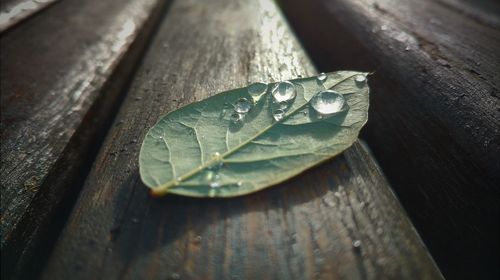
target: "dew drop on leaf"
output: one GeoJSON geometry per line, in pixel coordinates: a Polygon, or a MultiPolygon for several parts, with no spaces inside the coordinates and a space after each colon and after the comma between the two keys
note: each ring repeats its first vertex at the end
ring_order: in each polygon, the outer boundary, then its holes
{"type": "Polygon", "coordinates": [[[283,119],[285,112],[281,109],[277,109],[273,111],[273,118],[277,121],[281,121],[279,120],[283,119]]]}
{"type": "Polygon", "coordinates": [[[272,92],[272,94],[276,102],[280,103],[281,102],[288,101],[294,99],[296,96],[296,92],[295,85],[292,83],[288,81],[284,81],[277,84],[274,88],[272,92]]]}
{"type": "Polygon", "coordinates": [[[354,79],[357,85],[360,86],[364,86],[364,85],[366,82],[366,76],[364,75],[359,74],[357,75],[356,75],[354,79]]]}
{"type": "Polygon", "coordinates": [[[326,81],[327,77],[328,76],[324,73],[320,73],[317,77],[317,80],[321,82],[322,82],[326,81]]]}
{"type": "Polygon", "coordinates": [[[244,98],[239,98],[234,105],[234,108],[237,113],[244,114],[248,112],[249,112],[253,105],[248,99],[244,98]]]}
{"type": "Polygon", "coordinates": [[[233,123],[236,123],[241,121],[242,119],[242,115],[236,112],[232,113],[234,114],[231,114],[230,118],[233,123]]]}
{"type": "Polygon", "coordinates": [[[254,102],[254,103],[258,101],[262,95],[266,93],[268,88],[268,84],[257,82],[258,83],[254,83],[249,86],[248,85],[248,90],[247,90],[249,94],[252,98],[254,102]]]}
{"type": "Polygon", "coordinates": [[[342,94],[337,93],[336,91],[331,90],[328,90],[317,93],[311,100],[311,105],[317,112],[321,114],[326,115],[337,113],[341,111],[345,103],[345,99],[342,94]]]}

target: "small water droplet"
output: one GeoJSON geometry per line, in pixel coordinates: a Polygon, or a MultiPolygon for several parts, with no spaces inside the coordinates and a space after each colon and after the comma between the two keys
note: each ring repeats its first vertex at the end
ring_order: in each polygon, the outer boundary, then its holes
{"type": "Polygon", "coordinates": [[[176,180],[178,182],[182,182],[182,177],[177,177],[176,180]]]}
{"type": "Polygon", "coordinates": [[[243,117],[242,115],[236,112],[235,111],[232,115],[231,113],[230,119],[233,123],[237,123],[241,121],[243,117]]]}
{"type": "Polygon", "coordinates": [[[311,100],[311,105],[318,113],[327,115],[336,113],[341,112],[343,108],[345,103],[345,98],[339,93],[332,90],[327,90],[319,93],[314,96],[311,100]]]}
{"type": "Polygon", "coordinates": [[[249,85],[247,90],[249,94],[252,98],[254,102],[255,103],[260,100],[261,96],[266,93],[268,88],[268,84],[267,84],[259,82],[249,85]]]}
{"type": "Polygon", "coordinates": [[[202,239],[202,236],[199,235],[195,237],[193,241],[196,245],[197,244],[201,243],[202,239]]]}
{"type": "Polygon", "coordinates": [[[273,118],[277,121],[281,121],[279,120],[283,119],[285,112],[281,109],[275,109],[277,110],[273,111],[273,118]]]}
{"type": "Polygon", "coordinates": [[[327,75],[326,74],[322,72],[323,73],[321,73],[317,76],[317,80],[323,83],[324,82],[326,81],[327,77],[327,75]]]}
{"type": "Polygon", "coordinates": [[[366,76],[361,74],[355,76],[355,81],[357,84],[364,85],[366,82],[366,76]]]}
{"type": "Polygon", "coordinates": [[[236,184],[240,187],[244,184],[242,183],[244,182],[240,181],[236,184]]]}
{"type": "Polygon", "coordinates": [[[302,111],[302,113],[305,117],[308,113],[307,110],[303,110],[305,111],[302,111]]]}
{"type": "Polygon", "coordinates": [[[278,108],[282,110],[286,110],[288,108],[289,104],[288,102],[284,101],[283,102],[279,102],[278,104],[278,108]]]}
{"type": "Polygon", "coordinates": [[[361,247],[361,241],[359,240],[354,240],[352,243],[352,244],[354,248],[358,248],[361,247]]]}
{"type": "Polygon", "coordinates": [[[289,101],[295,98],[296,96],[296,91],[295,86],[292,82],[284,81],[286,82],[281,82],[277,84],[274,88],[272,92],[273,98],[274,96],[275,101],[279,103],[285,101],[289,101]]]}
{"type": "Polygon", "coordinates": [[[234,108],[237,113],[244,114],[248,112],[249,112],[253,105],[248,99],[244,98],[239,98],[234,105],[234,108]]]}
{"type": "Polygon", "coordinates": [[[383,31],[384,31],[388,29],[387,25],[383,25],[379,28],[383,31]]]}
{"type": "Polygon", "coordinates": [[[220,182],[219,182],[215,180],[211,182],[210,182],[209,186],[212,188],[217,188],[221,186],[220,182]]]}

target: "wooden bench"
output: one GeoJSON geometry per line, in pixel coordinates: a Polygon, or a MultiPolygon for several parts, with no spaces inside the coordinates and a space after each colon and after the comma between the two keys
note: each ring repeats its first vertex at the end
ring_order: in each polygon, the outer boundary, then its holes
{"type": "Polygon", "coordinates": [[[366,139],[401,201],[445,275],[461,279],[486,279],[499,274],[499,244],[500,126],[500,4],[493,1],[427,0],[418,1],[404,0],[399,1],[339,0],[314,0],[305,5],[300,1],[284,1],[283,9],[320,71],[328,71],[350,67],[372,71],[377,69],[371,84],[377,89],[371,94],[370,121],[361,136],[366,139]]]}
{"type": "MultiPolygon", "coordinates": [[[[359,141],[340,156],[278,186],[247,196],[230,199],[195,199],[176,196],[152,199],[139,178],[137,165],[138,149],[146,132],[163,114],[221,91],[260,81],[275,81],[317,74],[316,70],[294,36],[274,1],[189,0],[185,1],[136,0],[82,1],[63,0],[17,24],[12,23],[2,35],[0,44],[2,188],[1,212],[2,279],[110,279],[121,278],[144,279],[374,279],[443,279],[441,274],[366,145],[359,141]]],[[[375,110],[365,133],[370,148],[374,142],[377,159],[409,164],[386,149],[373,127],[384,123],[385,114],[402,114],[409,107],[396,98],[396,108],[383,112],[384,92],[390,92],[386,78],[377,72],[372,91],[375,110]]],[[[329,67],[357,68],[385,72],[372,64],[346,61],[329,67]]],[[[415,174],[407,170],[402,181],[395,180],[397,190],[412,176],[419,176],[429,169],[414,167],[415,174]]],[[[456,174],[441,165],[447,161],[425,150],[435,166],[456,174]]],[[[296,23],[292,1],[282,5],[289,19],[296,23]]],[[[474,159],[478,166],[469,175],[483,174],[479,151],[474,159]]],[[[435,137],[434,132],[420,129],[422,137],[435,137]]],[[[445,149],[443,153],[459,161],[458,154],[445,149]]],[[[398,150],[402,145],[393,138],[387,142],[398,150]]],[[[400,126],[399,116],[386,124],[400,126]]],[[[323,70],[329,61],[315,61],[323,70]]],[[[383,134],[397,133],[384,127],[383,134]]],[[[477,178],[482,187],[487,179],[477,178]]],[[[354,40],[353,51],[360,45],[354,40]]],[[[393,175],[394,167],[386,164],[393,175]]],[[[334,59],[326,52],[325,59],[334,59]]]]}

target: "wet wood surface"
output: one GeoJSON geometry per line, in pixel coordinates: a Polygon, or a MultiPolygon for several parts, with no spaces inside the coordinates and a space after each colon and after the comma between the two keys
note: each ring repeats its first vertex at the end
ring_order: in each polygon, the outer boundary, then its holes
{"type": "MultiPolygon", "coordinates": [[[[145,46],[146,40],[159,16],[163,2],[153,0],[143,1],[65,1],[46,9],[36,16],[2,34],[0,45],[1,137],[1,225],[2,277],[30,271],[22,268],[33,256],[37,244],[46,243],[40,236],[45,234],[50,236],[54,232],[48,232],[48,224],[54,222],[58,207],[68,196],[77,192],[100,143],[99,138],[119,104],[121,88],[126,81],[145,46]]],[[[47,249],[40,249],[46,254],[47,249]]],[[[44,257],[33,257],[40,260],[44,257]]]]}
{"type": "Polygon", "coordinates": [[[60,0],[5,0],[0,3],[0,33],[12,27],[16,24],[24,20],[25,20],[60,0]]]}
{"type": "Polygon", "coordinates": [[[445,275],[454,278],[488,278],[498,276],[499,250],[498,236],[500,169],[500,78],[498,74],[500,69],[500,5],[492,1],[429,0],[423,1],[406,1],[334,0],[326,1],[316,0],[304,5],[302,1],[285,1],[283,7],[285,13],[311,57],[321,71],[330,71],[347,67],[373,71],[370,113],[370,120],[363,134],[400,199],[445,275]]]}
{"type": "Polygon", "coordinates": [[[315,70],[293,36],[273,1],[263,0],[259,2],[219,0],[212,1],[189,0],[173,2],[138,70],[117,116],[103,144],[78,200],[43,273],[43,279],[336,279],[440,279],[441,275],[373,159],[364,146],[357,142],[342,155],[278,186],[247,196],[230,199],[197,199],[174,196],[153,199],[139,179],[137,160],[140,144],[146,132],[163,114],[221,91],[242,86],[255,81],[275,81],[316,74],[315,70]]]}

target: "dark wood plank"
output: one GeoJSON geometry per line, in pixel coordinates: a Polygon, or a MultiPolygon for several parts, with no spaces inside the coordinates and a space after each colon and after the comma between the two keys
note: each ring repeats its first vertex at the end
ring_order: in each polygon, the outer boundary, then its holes
{"type": "Polygon", "coordinates": [[[471,17],[469,10],[458,7],[451,8],[453,0],[425,1],[370,1],[318,0],[305,5],[300,1],[284,1],[284,11],[321,72],[351,67],[376,72],[372,80],[373,92],[371,96],[370,121],[363,134],[427,245],[446,276],[471,279],[498,275],[499,251],[498,237],[500,169],[500,114],[498,109],[500,104],[500,30],[487,23],[479,12],[471,17]]]}
{"type": "Polygon", "coordinates": [[[164,113],[221,91],[245,85],[253,81],[276,81],[316,72],[298,45],[273,1],[188,0],[174,2],[138,71],[127,97],[91,171],[80,197],[43,274],[44,279],[329,279],[341,278],[354,279],[370,278],[387,279],[440,279],[441,275],[372,158],[359,143],[332,161],[278,186],[247,196],[230,199],[197,199],[174,196],[153,199],[139,179],[137,161],[139,146],[146,132],[164,113]]]}
{"type": "Polygon", "coordinates": [[[5,0],[0,3],[0,33],[1,33],[18,23],[37,13],[59,0],[5,0]]]}
{"type": "MultiPolygon", "coordinates": [[[[80,189],[78,183],[90,167],[89,160],[99,144],[99,136],[116,112],[117,102],[121,100],[121,88],[127,81],[154,25],[158,21],[163,1],[130,1],[65,1],[49,9],[42,14],[3,34],[0,44],[1,138],[1,225],[2,277],[30,270],[22,269],[32,257],[37,244],[43,244],[47,241],[40,241],[40,235],[48,230],[47,224],[54,222],[60,202],[80,189]]],[[[36,262],[44,258],[36,257],[36,262]]]]}

